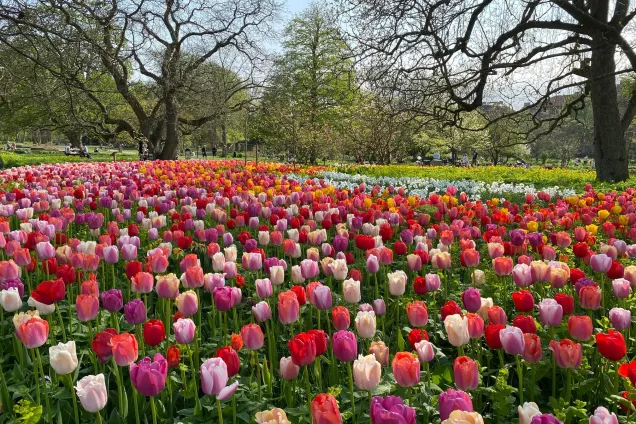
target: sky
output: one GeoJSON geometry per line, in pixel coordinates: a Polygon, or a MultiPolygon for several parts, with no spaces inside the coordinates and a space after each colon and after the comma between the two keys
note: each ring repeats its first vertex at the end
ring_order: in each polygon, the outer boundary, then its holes
{"type": "Polygon", "coordinates": [[[311,0],[286,0],[287,6],[288,9],[291,14],[296,14],[300,12],[306,8],[311,2],[311,0]]]}

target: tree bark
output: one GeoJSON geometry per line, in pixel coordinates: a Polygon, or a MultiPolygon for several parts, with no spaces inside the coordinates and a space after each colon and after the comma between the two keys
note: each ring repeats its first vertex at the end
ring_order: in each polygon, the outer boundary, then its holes
{"type": "Polygon", "coordinates": [[[159,156],[159,159],[168,160],[175,160],[179,141],[178,114],[178,108],[176,96],[171,94],[166,97],[165,121],[166,129],[166,136],[162,151],[159,156]]]}
{"type": "Polygon", "coordinates": [[[621,127],[621,116],[619,110],[615,77],[616,67],[614,56],[616,46],[605,41],[601,33],[595,39],[596,43],[592,56],[590,86],[594,126],[594,155],[597,180],[610,182],[626,180],[629,176],[627,152],[626,151],[625,135],[621,127]]]}

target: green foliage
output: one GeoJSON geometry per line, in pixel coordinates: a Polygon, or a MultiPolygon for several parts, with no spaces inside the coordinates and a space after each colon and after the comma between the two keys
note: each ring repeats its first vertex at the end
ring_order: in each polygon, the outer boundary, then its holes
{"type": "Polygon", "coordinates": [[[41,405],[36,405],[27,400],[23,399],[18,402],[14,407],[14,412],[18,417],[9,422],[12,424],[37,424],[40,420],[42,415],[43,409],[41,405]]]}

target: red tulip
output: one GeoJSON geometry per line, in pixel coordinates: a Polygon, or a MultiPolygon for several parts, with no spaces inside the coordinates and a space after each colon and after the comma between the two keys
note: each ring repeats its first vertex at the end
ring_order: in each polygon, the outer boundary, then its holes
{"type": "Polygon", "coordinates": [[[221,358],[226,363],[227,367],[228,377],[231,377],[239,373],[240,365],[240,359],[237,353],[233,348],[229,346],[225,346],[216,350],[216,356],[221,358]]]}
{"type": "Polygon", "coordinates": [[[570,315],[574,313],[574,297],[563,293],[558,293],[555,295],[555,299],[558,304],[562,306],[564,316],[565,315],[570,315]]]}
{"type": "Polygon", "coordinates": [[[332,316],[332,320],[335,330],[339,331],[348,329],[350,325],[350,312],[346,307],[342,306],[335,306],[331,312],[332,316]]]}
{"type": "Polygon", "coordinates": [[[462,311],[458,304],[452,300],[447,302],[442,306],[440,310],[442,321],[443,322],[447,316],[457,314],[461,316],[462,316],[462,311]]]}
{"type": "Polygon", "coordinates": [[[143,331],[143,335],[146,345],[151,346],[155,346],[161,343],[165,338],[165,328],[163,323],[161,320],[153,319],[148,321],[144,324],[143,331]]]}
{"type": "Polygon", "coordinates": [[[624,377],[629,379],[633,386],[636,386],[636,361],[632,361],[628,363],[621,364],[618,371],[620,375],[624,377]]]}
{"type": "MultiPolygon", "coordinates": [[[[301,286],[292,286],[291,290],[296,296],[300,307],[306,303],[306,294],[305,289],[301,286]]],[[[360,281],[362,280],[358,280],[356,281],[360,281]]]]}
{"type": "Polygon", "coordinates": [[[502,345],[499,334],[506,326],[499,324],[488,324],[484,329],[484,333],[486,342],[488,346],[492,349],[501,349],[502,345]]]}
{"type": "Polygon", "coordinates": [[[513,320],[513,326],[521,329],[524,334],[529,333],[536,334],[536,322],[532,316],[522,315],[517,315],[513,320]]]}
{"type": "Polygon", "coordinates": [[[91,344],[91,348],[95,353],[100,361],[100,362],[105,363],[109,361],[112,356],[112,347],[110,342],[112,337],[118,334],[116,330],[112,328],[107,328],[102,332],[96,334],[91,344]]]}
{"type": "Polygon", "coordinates": [[[620,332],[610,329],[607,334],[601,333],[596,334],[596,342],[599,353],[606,358],[615,361],[621,360],[625,355],[627,350],[625,341],[623,336],[620,332]]]}
{"type": "Polygon", "coordinates": [[[512,299],[516,310],[520,312],[531,312],[534,308],[535,303],[534,302],[534,298],[531,292],[527,290],[520,290],[512,293],[512,299]]]}
{"type": "Polygon", "coordinates": [[[317,350],[314,337],[306,333],[298,333],[292,340],[288,341],[288,348],[289,348],[293,363],[298,366],[309,365],[314,361],[317,350]]]}
{"type": "Polygon", "coordinates": [[[504,310],[500,306],[495,305],[488,309],[488,319],[490,323],[494,324],[498,324],[505,325],[507,322],[507,318],[504,310]]]}
{"type": "Polygon", "coordinates": [[[168,347],[166,355],[167,355],[168,366],[171,368],[175,368],[179,366],[180,362],[180,353],[179,348],[175,345],[168,347]]]}
{"type": "Polygon", "coordinates": [[[607,272],[607,276],[612,279],[623,278],[624,274],[624,267],[620,261],[616,260],[613,260],[609,270],[607,272]]]}
{"type": "Polygon", "coordinates": [[[316,356],[319,356],[325,353],[327,350],[329,338],[325,332],[322,330],[313,329],[306,332],[314,339],[316,347],[316,356]]]}
{"type": "Polygon", "coordinates": [[[36,289],[31,291],[31,296],[37,301],[47,305],[51,305],[64,299],[66,292],[64,281],[61,279],[44,281],[38,285],[36,289]]]}
{"type": "Polygon", "coordinates": [[[421,276],[417,276],[414,280],[414,292],[417,294],[425,294],[427,293],[426,282],[425,278],[421,276]]]}
{"type": "Polygon", "coordinates": [[[568,339],[563,339],[558,342],[554,340],[550,341],[549,347],[555,357],[557,365],[562,368],[577,368],[580,366],[582,359],[582,350],[581,345],[568,339]]]}
{"type": "Polygon", "coordinates": [[[402,387],[412,387],[418,384],[420,380],[420,363],[418,357],[409,352],[398,352],[394,358],[392,364],[392,368],[395,379],[398,385],[402,387]]]}
{"type": "Polygon", "coordinates": [[[232,333],[231,338],[230,346],[235,350],[237,351],[237,352],[241,350],[243,346],[243,341],[241,336],[234,333],[232,333]]]}
{"type": "Polygon", "coordinates": [[[466,356],[461,356],[456,358],[453,364],[453,367],[455,384],[459,390],[467,391],[476,389],[479,384],[479,374],[477,362],[466,356]]]}

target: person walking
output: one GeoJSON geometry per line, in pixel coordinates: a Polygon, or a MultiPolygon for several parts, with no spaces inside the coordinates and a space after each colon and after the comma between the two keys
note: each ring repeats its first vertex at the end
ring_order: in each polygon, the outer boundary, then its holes
{"type": "Polygon", "coordinates": [[[205,159],[207,158],[207,151],[205,146],[203,146],[201,150],[202,154],[202,158],[205,159]]]}

